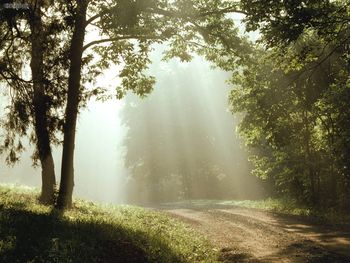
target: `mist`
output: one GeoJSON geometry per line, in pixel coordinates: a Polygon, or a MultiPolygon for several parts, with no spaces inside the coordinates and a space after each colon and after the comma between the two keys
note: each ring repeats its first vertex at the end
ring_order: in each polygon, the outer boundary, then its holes
{"type": "MultiPolygon", "coordinates": [[[[120,203],[123,199],[123,188],[116,190],[116,186],[125,172],[122,161],[120,144],[125,132],[119,120],[118,113],[122,105],[121,101],[108,101],[104,103],[100,102],[90,101],[85,109],[81,112],[78,123],[75,160],[75,171],[76,175],[74,192],[76,197],[102,202],[120,203]]],[[[22,184],[39,188],[41,185],[41,171],[40,167],[34,168],[31,157],[34,147],[28,144],[28,140],[24,140],[26,147],[26,151],[22,154],[19,162],[12,167],[7,166],[5,162],[5,156],[1,156],[0,179],[2,183],[17,184],[22,184]]],[[[61,147],[53,147],[53,153],[55,164],[56,179],[59,179],[61,167],[60,166],[62,152],[61,147]]]]}
{"type": "Polygon", "coordinates": [[[181,63],[175,59],[169,62],[161,61],[161,53],[154,52],[152,59],[153,63],[149,73],[156,76],[157,82],[155,89],[146,99],[141,99],[134,95],[127,96],[121,113],[123,124],[129,128],[124,143],[126,151],[125,158],[125,163],[128,169],[127,188],[126,197],[128,202],[143,204],[192,199],[227,199],[258,198],[263,196],[264,192],[258,180],[250,174],[252,168],[248,160],[248,154],[237,134],[237,128],[240,118],[231,114],[228,109],[228,95],[230,88],[226,82],[230,74],[213,68],[203,59],[196,57],[189,63],[181,63]]]}
{"type": "MultiPolygon", "coordinates": [[[[197,198],[205,199],[236,198],[256,198],[263,196],[263,191],[257,179],[250,174],[251,167],[248,161],[247,153],[236,131],[239,120],[239,116],[233,116],[228,110],[227,96],[230,88],[225,82],[230,75],[217,69],[213,69],[208,62],[196,56],[192,62],[184,63],[174,59],[168,62],[161,61],[161,50],[151,55],[152,64],[148,72],[158,79],[154,90],[150,95],[142,99],[130,93],[121,101],[111,100],[104,102],[92,100],[82,109],[78,120],[75,159],[75,196],[95,201],[111,203],[135,203],[139,204],[197,198]]],[[[31,157],[34,148],[27,143],[25,151],[16,165],[8,168],[5,163],[5,156],[1,156],[0,179],[2,183],[23,184],[40,188],[41,180],[40,167],[33,168],[31,157]]],[[[96,84],[113,90],[118,82],[115,68],[105,73],[96,84]]],[[[56,178],[59,179],[60,171],[61,147],[54,147],[53,152],[55,163],[56,178]]]]}

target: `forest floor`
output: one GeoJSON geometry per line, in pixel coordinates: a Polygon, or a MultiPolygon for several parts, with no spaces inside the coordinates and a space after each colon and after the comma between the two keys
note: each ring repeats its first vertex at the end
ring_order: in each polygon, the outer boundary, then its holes
{"type": "Polygon", "coordinates": [[[338,227],[322,224],[309,218],[274,213],[256,209],[244,208],[236,206],[218,205],[196,206],[198,205],[188,203],[162,206],[161,209],[176,218],[190,225],[195,229],[203,233],[220,252],[220,261],[227,262],[312,262],[316,263],[341,262],[350,262],[350,228],[347,226],[338,227]]]}

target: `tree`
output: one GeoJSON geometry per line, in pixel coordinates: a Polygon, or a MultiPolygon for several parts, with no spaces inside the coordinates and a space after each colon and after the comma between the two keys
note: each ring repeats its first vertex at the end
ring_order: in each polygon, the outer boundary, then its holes
{"type": "Polygon", "coordinates": [[[10,106],[6,121],[2,124],[7,134],[1,151],[8,151],[7,163],[13,163],[19,160],[18,154],[24,149],[20,138],[27,135],[32,126],[35,134],[30,135],[31,142],[36,143],[36,151],[33,156],[34,162],[39,158],[42,169],[42,189],[40,199],[43,203],[52,204],[54,200],[54,194],[56,182],[51,147],[51,142],[58,143],[55,133],[61,129],[62,122],[60,117],[59,111],[64,102],[65,80],[65,68],[67,68],[64,44],[61,48],[56,44],[64,40],[62,36],[64,22],[55,15],[62,7],[58,5],[48,6],[42,1],[35,1],[21,9],[9,8],[1,9],[1,25],[5,33],[1,41],[2,49],[1,56],[3,60],[0,72],[1,80],[8,88],[11,97],[10,106]],[[30,60],[31,77],[22,73],[30,60]],[[43,10],[48,11],[52,14],[43,19],[43,10]]]}
{"type": "Polygon", "coordinates": [[[31,34],[30,38],[31,46],[31,62],[30,64],[32,73],[33,91],[33,96],[34,118],[36,138],[38,154],[41,163],[42,171],[42,182],[41,201],[45,203],[52,204],[54,200],[54,197],[56,181],[54,167],[54,163],[51,149],[48,122],[49,101],[45,87],[44,66],[44,57],[43,53],[46,48],[44,44],[45,38],[45,33],[43,28],[42,13],[42,1],[38,1],[32,8],[28,21],[30,25],[31,34]]]}
{"type": "Polygon", "coordinates": [[[119,75],[122,80],[122,85],[117,90],[117,97],[121,98],[130,89],[140,96],[151,92],[154,81],[153,77],[146,76],[144,72],[149,62],[148,53],[153,43],[167,42],[170,47],[165,57],[179,57],[183,60],[189,60],[193,51],[214,62],[219,66],[224,67],[230,63],[239,63],[245,56],[238,56],[245,47],[244,42],[237,36],[238,32],[232,20],[224,15],[228,12],[239,12],[237,4],[230,1],[216,1],[212,0],[202,1],[181,0],[177,1],[137,1],[125,0],[105,2],[81,0],[74,3],[74,24],[70,46],[69,59],[70,63],[69,72],[67,105],[65,113],[65,117],[61,180],[57,206],[62,208],[71,206],[74,181],[73,168],[76,121],[82,94],[81,80],[83,65],[83,54],[95,46],[94,51],[98,53],[100,57],[99,62],[92,67],[88,60],[85,65],[87,69],[93,70],[99,66],[101,70],[107,68],[110,63],[119,64],[124,61],[124,67],[119,75]],[[88,26],[92,26],[98,29],[101,39],[95,40],[84,45],[85,32],[88,26]],[[106,42],[110,45],[100,45],[106,42]]]}
{"type": "MultiPolygon", "coordinates": [[[[344,100],[348,98],[349,64],[349,45],[344,43],[344,31],[333,32],[333,24],[328,35],[325,27],[305,27],[296,39],[288,40],[281,36],[270,43],[264,42],[270,48],[266,51],[257,50],[254,56],[258,61],[251,61],[233,81],[237,87],[232,91],[231,102],[234,111],[246,111],[241,127],[241,131],[248,145],[255,149],[252,154],[258,176],[266,178],[272,178],[278,190],[283,194],[288,194],[311,205],[326,204],[343,208],[349,204],[349,177],[344,157],[348,158],[348,151],[339,144],[348,146],[349,125],[345,126],[348,122],[348,112],[344,107],[350,103],[344,100]],[[339,102],[333,101],[335,94],[339,102]],[[339,37],[330,39],[330,35],[339,37]]],[[[269,25],[263,24],[266,34],[263,38],[269,38],[276,24],[282,23],[277,15],[274,22],[272,17],[269,25]]],[[[292,22],[288,26],[293,27],[292,22]]],[[[342,13],[343,18],[347,15],[342,13]]]]}
{"type": "Polygon", "coordinates": [[[344,40],[348,37],[348,31],[349,27],[348,23],[349,11],[349,0],[338,0],[334,1],[330,0],[321,1],[313,0],[295,0],[271,1],[267,2],[248,0],[241,0],[241,6],[247,15],[244,20],[246,24],[247,31],[259,30],[262,35],[263,41],[268,47],[287,46],[296,41],[305,31],[314,30],[327,41],[344,40]]]}

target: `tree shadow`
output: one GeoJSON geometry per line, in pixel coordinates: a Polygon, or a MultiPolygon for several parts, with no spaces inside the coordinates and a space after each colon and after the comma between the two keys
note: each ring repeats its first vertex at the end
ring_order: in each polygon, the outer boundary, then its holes
{"type": "Polygon", "coordinates": [[[316,243],[310,240],[303,240],[298,242],[295,242],[280,250],[278,253],[271,255],[271,257],[278,258],[282,256],[286,258],[286,256],[294,262],[322,263],[341,263],[350,262],[350,258],[332,251],[326,250],[322,247],[321,247],[316,243]]]}
{"type": "MultiPolygon", "coordinates": [[[[326,224],[319,221],[313,218],[309,218],[302,216],[290,216],[278,214],[274,214],[277,224],[282,228],[290,232],[298,234],[308,239],[303,243],[306,249],[317,251],[321,248],[325,251],[333,251],[335,262],[350,262],[350,228],[348,224],[344,225],[333,225],[328,223],[326,224]],[[342,255],[344,261],[337,261],[338,255],[342,255]],[[315,246],[316,242],[311,241],[310,239],[317,240],[317,243],[321,246],[315,246]]],[[[332,261],[322,261],[322,258],[311,262],[334,262],[332,261]]],[[[329,255],[326,252],[323,254],[326,259],[329,255]]],[[[302,244],[294,244],[294,248],[299,246],[302,244]]]]}
{"type": "Polygon", "coordinates": [[[235,263],[240,262],[240,263],[244,262],[255,263],[259,263],[263,262],[259,260],[252,255],[246,252],[238,251],[237,249],[231,248],[224,248],[220,250],[220,251],[218,259],[219,262],[228,263],[235,263]]]}
{"type": "Polygon", "coordinates": [[[112,224],[92,220],[88,222],[64,218],[59,210],[54,210],[50,213],[44,214],[27,211],[19,207],[1,208],[0,213],[0,262],[102,262],[121,262],[125,263],[148,262],[166,262],[170,259],[174,262],[185,262],[180,258],[161,240],[154,236],[150,237],[147,233],[124,227],[121,225],[112,224]],[[156,258],[144,249],[145,247],[155,245],[152,249],[162,251],[161,255],[166,255],[166,258],[156,258]]]}
{"type": "MultiPolygon", "coordinates": [[[[245,225],[253,227],[251,229],[262,227],[265,225],[269,225],[283,231],[287,234],[291,233],[299,235],[299,241],[293,242],[286,246],[281,248],[278,252],[270,255],[266,258],[260,258],[264,262],[269,262],[273,259],[276,260],[280,258],[288,258],[293,259],[293,262],[326,263],[331,262],[337,263],[350,262],[350,230],[349,225],[337,226],[323,223],[314,218],[302,216],[280,214],[278,213],[259,211],[274,219],[269,222],[267,221],[259,221],[259,217],[252,220],[249,216],[239,214],[215,211],[218,214],[229,221],[235,221],[244,222],[245,225]]],[[[257,262],[256,259],[246,257],[247,260],[242,260],[242,262],[257,262]]],[[[216,209],[220,209],[220,207],[216,207],[216,209]]],[[[209,213],[214,210],[210,210],[209,213]]]]}
{"type": "MultiPolygon", "coordinates": [[[[257,209],[248,209],[233,205],[219,204],[211,201],[205,202],[202,201],[198,202],[179,202],[174,204],[169,203],[159,207],[157,209],[169,211],[178,209],[182,209],[186,210],[186,215],[197,214],[204,211],[206,215],[213,213],[216,217],[220,217],[225,222],[230,222],[239,223],[245,226],[249,229],[263,229],[268,236],[270,230],[272,235],[286,235],[283,244],[278,244],[278,249],[264,257],[255,258],[247,251],[236,251],[233,249],[220,252],[220,259],[224,262],[277,262],[283,258],[287,258],[292,259],[292,262],[307,262],[314,263],[318,262],[322,263],[327,262],[350,262],[350,228],[348,224],[340,225],[325,224],[316,218],[310,217],[291,215],[287,215],[274,212],[269,212],[257,209]],[[286,238],[291,234],[291,239],[286,238]]],[[[175,213],[173,217],[179,217],[180,220],[187,222],[193,225],[200,225],[200,220],[184,217],[175,213]]]]}

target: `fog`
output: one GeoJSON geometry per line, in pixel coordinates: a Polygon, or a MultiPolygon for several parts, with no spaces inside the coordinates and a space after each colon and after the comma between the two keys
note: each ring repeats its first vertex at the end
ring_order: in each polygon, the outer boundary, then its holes
{"type": "MultiPolygon", "coordinates": [[[[88,103],[86,108],[82,109],[78,119],[75,149],[75,183],[74,196],[101,202],[121,203],[123,199],[123,188],[119,187],[121,178],[125,177],[126,170],[123,167],[121,141],[125,135],[126,129],[122,125],[120,121],[119,112],[124,102],[113,100],[104,102],[92,100],[88,103]]],[[[21,184],[41,188],[41,171],[40,167],[34,168],[31,156],[33,153],[33,145],[29,145],[28,140],[23,139],[26,150],[21,156],[20,161],[12,167],[8,167],[5,162],[5,155],[0,155],[1,160],[0,167],[0,183],[21,184]]],[[[115,75],[116,69],[112,68],[106,72],[104,76],[98,79],[96,85],[100,85],[112,90],[116,83],[116,79],[115,75]]],[[[53,155],[55,163],[56,180],[59,180],[60,174],[61,157],[62,151],[61,147],[53,147],[53,155]]],[[[5,114],[3,110],[7,100],[2,96],[0,117],[5,114]]]]}
{"type": "MultiPolygon", "coordinates": [[[[91,100],[81,112],[78,120],[75,159],[75,181],[74,196],[96,201],[114,203],[144,203],[194,198],[253,198],[261,196],[262,192],[257,180],[250,175],[251,168],[247,160],[247,153],[237,135],[236,129],[239,119],[229,112],[227,97],[230,88],[225,82],[229,74],[210,67],[209,63],[197,57],[191,63],[181,63],[176,60],[165,62],[160,60],[161,52],[153,52],[151,58],[153,63],[148,72],[157,78],[155,89],[147,98],[142,99],[130,94],[120,102],[114,100],[103,102],[91,100]],[[160,192],[167,192],[166,196],[160,192]],[[139,167],[137,172],[134,167],[139,167]]],[[[13,167],[6,167],[4,160],[5,156],[1,156],[0,177],[1,183],[12,183],[40,187],[40,168],[33,168],[31,157],[34,148],[27,143],[26,152],[22,154],[20,162],[13,167]]],[[[95,85],[108,87],[111,91],[119,81],[115,76],[116,69],[110,69],[95,85]]],[[[59,179],[60,169],[61,147],[55,147],[53,153],[55,162],[56,178],[59,179]]]]}
{"type": "Polygon", "coordinates": [[[129,128],[124,143],[126,151],[125,158],[125,163],[128,168],[128,174],[126,198],[130,202],[141,204],[188,199],[258,198],[264,194],[258,180],[250,174],[251,167],[247,160],[248,156],[236,131],[239,120],[238,116],[233,116],[228,110],[228,95],[230,88],[226,82],[230,74],[211,68],[209,63],[203,59],[196,57],[191,63],[181,63],[176,60],[165,62],[161,61],[160,54],[155,52],[152,57],[153,64],[149,73],[157,76],[157,84],[154,91],[145,99],[141,99],[133,95],[127,97],[121,113],[123,123],[129,128]]]}
{"type": "MultiPolygon", "coordinates": [[[[123,102],[117,101],[108,101],[104,103],[101,102],[91,101],[81,113],[78,120],[78,124],[75,150],[75,183],[74,194],[79,197],[102,202],[121,202],[123,199],[123,193],[122,188],[117,188],[121,177],[125,176],[125,170],[123,166],[121,146],[121,141],[125,133],[125,129],[121,124],[118,115],[123,102]]],[[[5,156],[1,156],[0,177],[1,183],[24,184],[29,186],[40,187],[41,183],[41,174],[40,167],[34,168],[32,164],[31,156],[33,152],[33,147],[29,145],[25,139],[26,151],[21,157],[20,162],[12,167],[5,166],[5,156]]],[[[56,179],[59,179],[60,173],[60,162],[62,151],[61,147],[54,147],[53,152],[55,163],[56,179]]]]}

